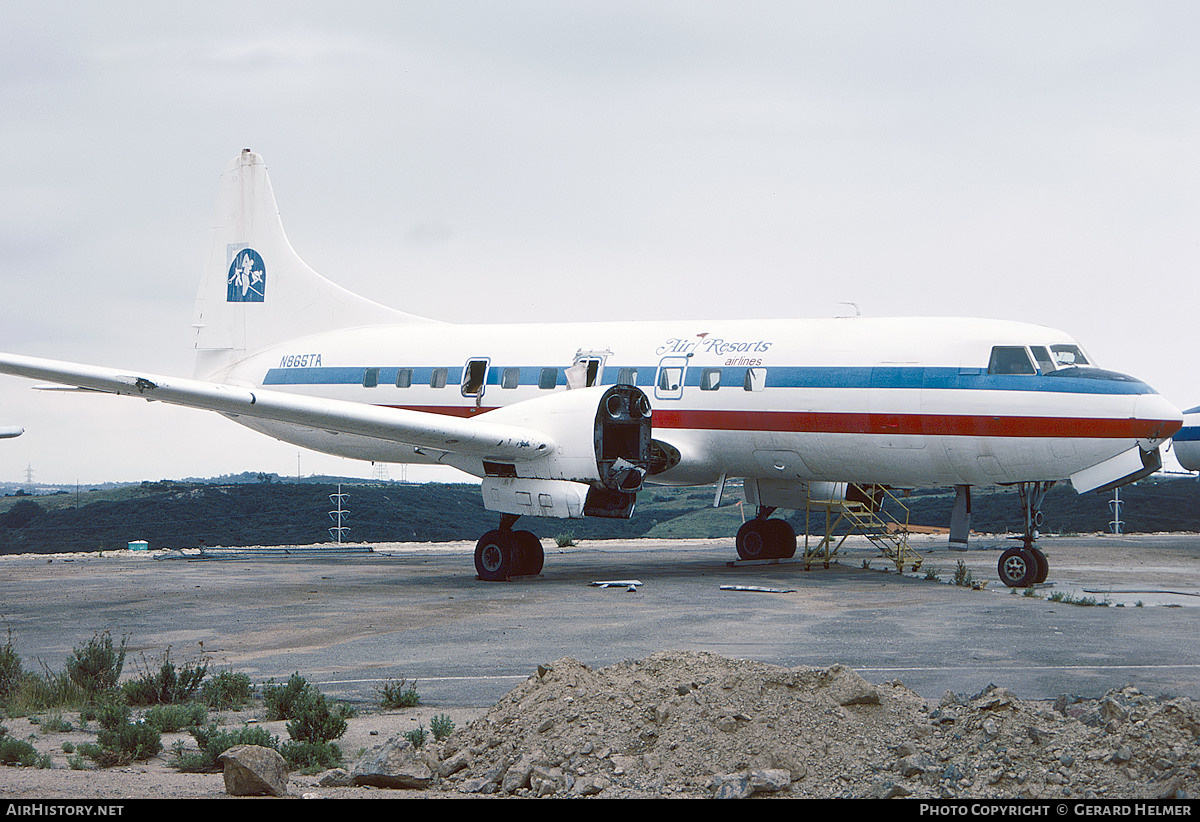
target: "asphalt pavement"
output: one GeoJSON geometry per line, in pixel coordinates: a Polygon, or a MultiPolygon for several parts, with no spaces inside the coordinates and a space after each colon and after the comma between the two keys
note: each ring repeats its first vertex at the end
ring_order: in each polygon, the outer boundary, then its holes
{"type": "Polygon", "coordinates": [[[158,663],[167,648],[176,664],[204,654],[216,669],[233,668],[261,682],[299,672],[336,698],[369,703],[383,682],[415,679],[426,704],[486,708],[542,664],[569,655],[595,668],[668,650],[704,651],[787,666],[849,665],[870,681],[898,680],[933,700],[948,690],[972,695],[991,683],[1006,686],[1022,699],[1049,699],[1066,692],[1091,697],[1128,684],[1152,694],[1200,696],[1200,535],[1101,536],[1043,538],[1052,569],[1047,585],[1028,591],[1003,588],[995,567],[1006,540],[976,538],[968,552],[951,552],[942,537],[913,537],[923,566],[902,575],[862,538],[847,540],[836,563],[806,568],[802,560],[735,564],[732,540],[599,541],[558,548],[548,539],[543,574],[495,584],[477,580],[470,544],[391,544],[333,556],[306,551],[276,556],[236,551],[220,559],[150,552],[0,557],[0,629],[6,629],[28,669],[60,669],[72,651],[103,630],[128,641],[127,674],[158,663]]]}

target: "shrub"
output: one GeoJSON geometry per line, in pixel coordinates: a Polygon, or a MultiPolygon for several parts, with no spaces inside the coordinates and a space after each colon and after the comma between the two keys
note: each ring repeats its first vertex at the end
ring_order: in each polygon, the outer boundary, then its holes
{"type": "Polygon", "coordinates": [[[5,735],[0,737],[0,764],[9,765],[15,765],[32,766],[38,763],[39,757],[33,746],[28,742],[5,735]]]}
{"type": "Polygon", "coordinates": [[[314,688],[309,687],[293,705],[293,720],[286,725],[290,737],[295,740],[309,742],[327,742],[341,737],[347,729],[347,723],[343,715],[331,711],[324,695],[314,688]]]}
{"type": "Polygon", "coordinates": [[[296,672],[292,675],[285,685],[276,685],[272,679],[263,686],[263,697],[268,721],[292,719],[295,717],[295,707],[309,688],[307,681],[296,672]]]}
{"type": "Polygon", "coordinates": [[[22,715],[44,710],[48,708],[79,707],[85,703],[86,696],[82,688],[74,682],[66,672],[52,672],[43,664],[43,671],[41,675],[30,673],[25,674],[18,688],[10,694],[6,704],[8,712],[13,715],[22,715]]]}
{"type": "Polygon", "coordinates": [[[6,643],[0,647],[0,702],[7,702],[10,696],[17,691],[25,677],[20,658],[16,651],[13,641],[12,633],[10,628],[6,643]]]}
{"type": "Polygon", "coordinates": [[[80,751],[91,758],[103,767],[127,765],[135,761],[142,761],[157,755],[162,749],[160,732],[148,723],[141,722],[133,723],[127,721],[112,728],[104,728],[98,733],[96,745],[80,745],[80,751]]]}
{"type": "Polygon", "coordinates": [[[116,689],[123,668],[127,638],[122,639],[119,646],[114,646],[111,634],[107,631],[97,634],[87,643],[76,648],[66,664],[66,672],[72,681],[80,687],[89,698],[108,690],[116,689]]]}
{"type": "Polygon", "coordinates": [[[168,647],[157,672],[152,671],[143,656],[143,672],[137,679],[124,683],[122,688],[131,704],[138,705],[172,704],[185,701],[191,698],[199,688],[208,670],[208,661],[186,664],[179,670],[169,659],[170,651],[168,647]]]}
{"type": "Polygon", "coordinates": [[[154,706],[147,710],[144,718],[145,722],[163,733],[172,733],[183,729],[202,725],[207,720],[207,709],[203,705],[196,703],[154,706]]]}
{"type": "Polygon", "coordinates": [[[279,750],[279,739],[270,735],[263,727],[245,725],[236,730],[223,730],[212,722],[208,726],[192,728],[190,732],[201,750],[196,754],[188,754],[183,751],[181,742],[176,744],[172,765],[178,769],[190,772],[214,772],[223,769],[217,758],[228,749],[241,745],[256,745],[279,750]]]}
{"type": "Polygon", "coordinates": [[[409,683],[405,680],[392,680],[383,684],[380,688],[376,689],[381,701],[381,707],[385,709],[393,709],[414,707],[419,704],[419,696],[416,689],[416,681],[409,683]]]}
{"type": "Polygon", "coordinates": [[[313,741],[291,740],[281,745],[280,752],[290,769],[311,774],[337,767],[344,763],[340,748],[332,741],[313,741]]]}
{"type": "Polygon", "coordinates": [[[427,738],[426,728],[422,725],[414,729],[404,733],[405,738],[416,748],[421,748],[427,738]]]}
{"type": "Polygon", "coordinates": [[[253,697],[253,686],[248,674],[223,671],[203,683],[200,694],[201,701],[209,707],[216,710],[239,709],[253,697]]]}
{"type": "Polygon", "coordinates": [[[433,717],[430,722],[430,726],[436,741],[441,741],[450,736],[455,727],[449,716],[445,714],[440,714],[433,717]]]}

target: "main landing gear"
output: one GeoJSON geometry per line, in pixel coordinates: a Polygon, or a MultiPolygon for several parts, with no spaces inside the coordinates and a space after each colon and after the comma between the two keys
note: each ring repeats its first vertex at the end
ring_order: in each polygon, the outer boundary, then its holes
{"type": "Polygon", "coordinates": [[[998,571],[1001,581],[1009,587],[1016,588],[1027,587],[1047,581],[1049,565],[1046,556],[1035,544],[1042,521],[1041,505],[1047,492],[1054,485],[1053,481],[1043,482],[1023,482],[1018,485],[1024,516],[1024,533],[1021,538],[1022,545],[1007,549],[1001,556],[998,563],[998,571]]]}
{"type": "Polygon", "coordinates": [[[736,550],[741,559],[748,560],[790,558],[794,555],[796,548],[796,535],[790,524],[785,520],[768,518],[776,509],[772,507],[760,506],[755,518],[743,523],[736,536],[736,550]]]}
{"type": "Polygon", "coordinates": [[[544,552],[539,539],[530,531],[514,531],[513,527],[519,515],[502,514],[500,528],[486,532],[478,541],[475,550],[475,565],[479,578],[486,581],[502,581],[514,576],[538,575],[541,571],[544,563],[544,552]]]}

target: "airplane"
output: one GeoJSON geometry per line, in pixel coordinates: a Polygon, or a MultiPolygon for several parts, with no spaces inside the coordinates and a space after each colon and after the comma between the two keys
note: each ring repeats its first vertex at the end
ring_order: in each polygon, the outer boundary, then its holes
{"type": "Polygon", "coordinates": [[[1188,471],[1200,471],[1200,407],[1195,407],[1183,411],[1183,423],[1181,429],[1175,433],[1172,439],[1172,447],[1176,457],[1182,467],[1188,471]]]}
{"type": "Polygon", "coordinates": [[[17,437],[24,433],[24,429],[16,426],[0,426],[0,439],[13,438],[17,437]]]}
{"type": "Polygon", "coordinates": [[[462,324],[433,320],[381,305],[338,286],[306,266],[287,240],[263,158],[246,148],[222,175],[213,239],[194,311],[195,374],[190,379],[0,353],[0,372],[58,384],[215,411],[253,430],[312,450],[375,462],[447,464],[479,478],[484,505],[501,516],[498,526],[481,536],[474,551],[478,577],[489,581],[542,572],[545,552],[535,534],[514,528],[519,517],[629,517],[644,485],[718,485],[739,477],[755,515],[740,527],[734,544],[741,559],[792,556],[797,534],[775,511],[801,509],[805,493],[816,486],[845,492],[848,482],[895,488],[956,487],[959,495],[950,535],[964,540],[972,486],[1016,485],[1026,517],[1022,544],[1003,552],[997,567],[1006,584],[1020,588],[1045,579],[1049,565],[1036,542],[1042,497],[1053,483],[1069,480],[1079,493],[1131,482],[1161,467],[1159,447],[1181,427],[1180,411],[1139,379],[1097,367],[1073,338],[1049,327],[1010,321],[943,317],[630,321],[579,323],[462,324]]]}

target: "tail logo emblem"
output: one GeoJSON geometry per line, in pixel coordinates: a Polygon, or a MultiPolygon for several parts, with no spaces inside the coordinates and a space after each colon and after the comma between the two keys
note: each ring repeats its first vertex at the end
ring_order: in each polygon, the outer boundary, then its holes
{"type": "Polygon", "coordinates": [[[237,253],[229,268],[227,280],[227,302],[263,302],[265,298],[265,283],[266,277],[265,264],[260,254],[251,248],[244,248],[237,253]]]}

